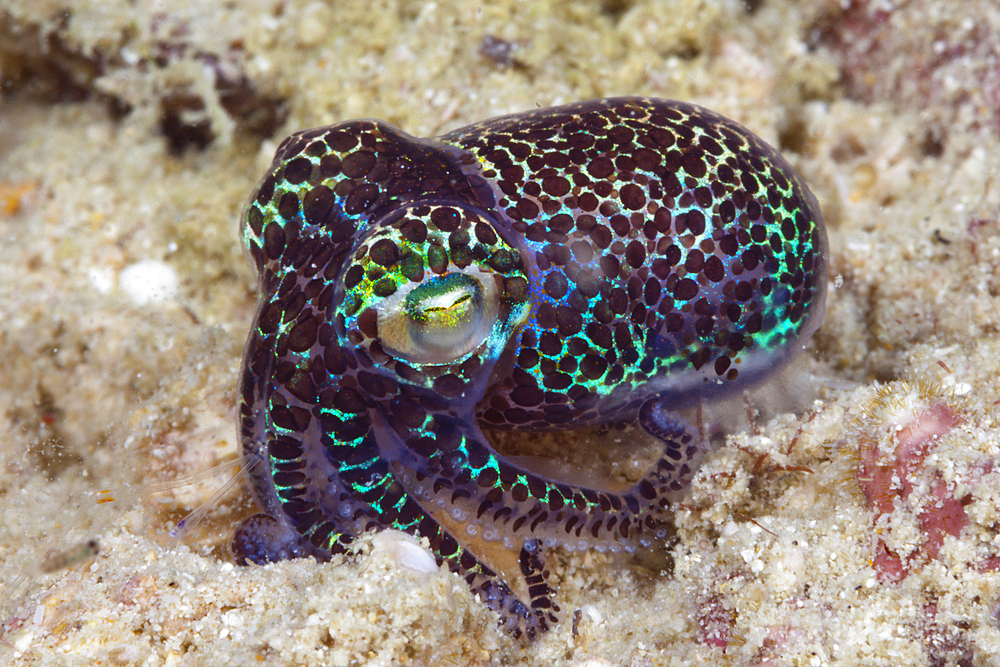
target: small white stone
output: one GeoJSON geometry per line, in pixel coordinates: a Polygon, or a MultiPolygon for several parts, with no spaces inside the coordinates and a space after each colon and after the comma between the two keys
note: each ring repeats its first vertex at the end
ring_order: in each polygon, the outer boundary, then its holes
{"type": "Polygon", "coordinates": [[[29,631],[15,641],[14,646],[16,650],[22,653],[28,649],[33,641],[34,637],[34,633],[29,631]]]}
{"type": "Polygon", "coordinates": [[[126,267],[119,275],[119,288],[137,305],[144,305],[169,301],[177,297],[179,290],[179,278],[176,272],[169,264],[156,260],[142,260],[126,267]]]}
{"type": "Polygon", "coordinates": [[[580,662],[575,664],[579,667],[613,667],[613,663],[601,658],[589,657],[580,662]]]}
{"type": "Polygon", "coordinates": [[[108,294],[114,289],[115,283],[115,278],[113,270],[109,268],[101,268],[95,267],[88,270],[87,274],[92,287],[97,291],[103,294],[108,294]]]}
{"type": "Polygon", "coordinates": [[[139,53],[126,47],[122,47],[119,51],[119,54],[123,61],[130,66],[133,66],[139,63],[141,59],[139,53]]]}
{"type": "Polygon", "coordinates": [[[593,623],[598,624],[603,623],[603,616],[599,610],[592,604],[584,604],[580,609],[582,614],[588,617],[593,623]]]}
{"type": "Polygon", "coordinates": [[[244,621],[241,613],[236,610],[231,610],[223,614],[221,618],[223,624],[232,627],[243,627],[244,621]]]}

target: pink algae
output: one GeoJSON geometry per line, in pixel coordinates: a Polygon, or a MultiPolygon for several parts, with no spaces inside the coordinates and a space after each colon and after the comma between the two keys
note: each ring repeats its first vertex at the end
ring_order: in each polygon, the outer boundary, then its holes
{"type": "MultiPolygon", "coordinates": [[[[857,481],[874,515],[877,539],[871,563],[881,581],[887,583],[900,582],[911,572],[938,557],[946,536],[959,537],[970,521],[965,508],[971,501],[971,494],[956,495],[956,483],[945,479],[941,471],[928,460],[938,447],[942,439],[952,433],[967,417],[961,406],[951,405],[942,398],[929,398],[924,387],[908,397],[894,396],[887,391],[881,391],[860,422],[865,428],[860,428],[857,481]],[[914,514],[924,539],[906,554],[895,550],[886,542],[892,530],[887,517],[900,510],[914,514]]],[[[979,477],[992,469],[992,462],[987,462],[978,472],[979,477]]]]}
{"type": "Polygon", "coordinates": [[[735,621],[735,611],[726,608],[721,597],[716,594],[699,600],[698,611],[699,636],[702,644],[713,647],[726,649],[733,638],[733,628],[735,621]]]}

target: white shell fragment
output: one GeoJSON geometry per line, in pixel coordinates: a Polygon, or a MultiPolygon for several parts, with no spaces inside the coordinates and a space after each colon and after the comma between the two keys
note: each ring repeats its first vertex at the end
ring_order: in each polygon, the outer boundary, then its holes
{"type": "Polygon", "coordinates": [[[372,544],[375,551],[382,551],[394,562],[399,566],[417,573],[427,575],[437,572],[438,566],[435,557],[412,536],[395,530],[384,530],[372,537],[372,544]]]}

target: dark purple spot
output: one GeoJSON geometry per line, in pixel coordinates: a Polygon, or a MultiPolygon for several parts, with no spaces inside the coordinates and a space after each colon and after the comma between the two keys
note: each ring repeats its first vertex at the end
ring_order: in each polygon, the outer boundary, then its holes
{"type": "Polygon", "coordinates": [[[360,150],[349,154],[343,158],[341,165],[341,169],[345,176],[354,179],[358,179],[367,175],[374,167],[376,163],[376,156],[372,153],[366,150],[360,150]]]}

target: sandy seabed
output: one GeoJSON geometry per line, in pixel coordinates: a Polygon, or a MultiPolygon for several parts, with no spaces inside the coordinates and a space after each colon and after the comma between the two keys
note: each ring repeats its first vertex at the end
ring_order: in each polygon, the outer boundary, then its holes
{"type": "MultiPolygon", "coordinates": [[[[989,1],[829,2],[674,0],[329,3],[286,0],[123,2],[13,0],[0,11],[0,568],[1,662],[13,665],[698,665],[1000,665],[1000,489],[998,416],[1000,213],[996,166],[1000,120],[1000,12],[989,1]],[[735,427],[702,469],[676,518],[677,543],[631,558],[557,551],[549,556],[563,622],[528,647],[499,632],[495,617],[455,576],[414,566],[401,536],[365,537],[354,556],[322,565],[302,560],[261,568],[235,568],[226,546],[234,524],[254,509],[240,486],[213,504],[204,521],[177,538],[169,530],[233,476],[236,448],[234,388],[256,291],[237,239],[238,214],[282,137],[293,130],[358,117],[381,117],[418,136],[431,136],[494,115],[596,97],[637,94],[694,101],[738,120],[775,145],[796,165],[821,201],[832,243],[827,321],[787,377],[799,401],[775,401],[750,424],[735,427]]],[[[575,461],[601,459],[611,474],[637,476],[646,460],[623,449],[613,432],[595,454],[591,439],[526,439],[518,446],[575,461]]]]}

